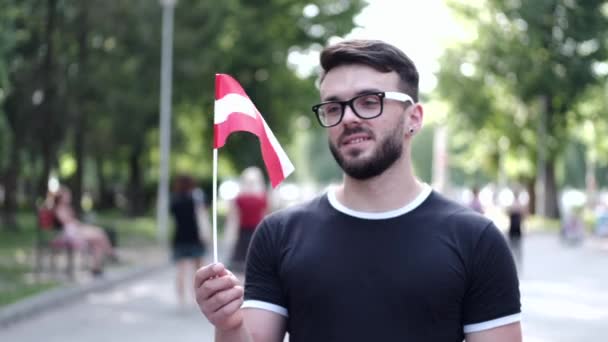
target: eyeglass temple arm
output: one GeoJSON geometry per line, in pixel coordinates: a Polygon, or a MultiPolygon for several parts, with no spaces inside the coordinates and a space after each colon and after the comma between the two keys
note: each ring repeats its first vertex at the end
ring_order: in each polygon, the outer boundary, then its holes
{"type": "Polygon", "coordinates": [[[412,103],[412,104],[416,103],[412,98],[412,97],[404,93],[398,92],[385,92],[385,98],[390,99],[406,102],[408,101],[412,103]]]}

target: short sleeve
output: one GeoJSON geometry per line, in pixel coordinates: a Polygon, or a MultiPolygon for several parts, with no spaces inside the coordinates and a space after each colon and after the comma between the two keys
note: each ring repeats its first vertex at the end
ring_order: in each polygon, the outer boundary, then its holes
{"type": "Polygon", "coordinates": [[[245,300],[242,307],[257,308],[264,309],[275,312],[283,316],[287,316],[287,305],[284,293],[282,289],[279,273],[280,258],[279,260],[280,248],[278,245],[277,230],[272,228],[267,220],[264,220],[256,230],[252,239],[247,256],[245,290],[245,300]]]}
{"type": "Polygon", "coordinates": [[[467,333],[485,330],[520,321],[520,315],[521,309],[520,300],[519,283],[513,258],[505,239],[501,233],[493,224],[489,224],[484,230],[475,246],[472,258],[467,291],[465,295],[463,316],[464,332],[467,333]]]}

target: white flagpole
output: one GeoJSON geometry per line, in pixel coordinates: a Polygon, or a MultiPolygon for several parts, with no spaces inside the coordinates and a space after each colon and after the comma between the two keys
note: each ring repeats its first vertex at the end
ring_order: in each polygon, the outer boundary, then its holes
{"type": "Polygon", "coordinates": [[[218,153],[217,148],[213,148],[213,188],[212,195],[213,193],[212,204],[212,229],[213,251],[213,258],[214,264],[218,262],[217,232],[217,175],[218,153]]]}

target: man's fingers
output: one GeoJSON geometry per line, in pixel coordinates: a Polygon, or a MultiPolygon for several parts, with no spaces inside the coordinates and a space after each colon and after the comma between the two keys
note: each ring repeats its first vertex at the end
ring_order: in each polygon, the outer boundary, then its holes
{"type": "Polygon", "coordinates": [[[217,293],[216,293],[206,301],[205,305],[205,310],[212,313],[217,311],[228,304],[238,299],[242,299],[244,292],[243,286],[235,286],[231,288],[217,293]]]}
{"type": "Polygon", "coordinates": [[[237,280],[230,276],[226,275],[221,277],[209,279],[202,284],[199,288],[195,289],[197,301],[203,301],[208,299],[213,296],[218,292],[224,291],[229,289],[239,284],[237,280]]]}
{"type": "Polygon", "coordinates": [[[196,271],[195,278],[195,288],[199,288],[205,281],[209,279],[227,274],[227,271],[224,265],[220,263],[210,264],[203,267],[196,271]]]}
{"type": "Polygon", "coordinates": [[[208,319],[212,324],[216,325],[222,322],[224,322],[230,317],[236,313],[240,308],[243,302],[243,298],[241,297],[236,299],[219,308],[217,311],[207,314],[208,319]]]}

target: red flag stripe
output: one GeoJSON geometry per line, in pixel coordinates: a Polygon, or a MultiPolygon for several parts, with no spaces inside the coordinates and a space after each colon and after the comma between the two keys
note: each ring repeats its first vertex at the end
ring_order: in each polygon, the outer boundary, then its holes
{"type": "Polygon", "coordinates": [[[219,144],[218,148],[224,145],[227,138],[232,132],[239,131],[245,131],[256,135],[260,140],[260,144],[262,155],[272,186],[275,187],[294,169],[291,165],[292,170],[284,169],[279,157],[272,145],[269,138],[263,128],[258,124],[261,122],[254,119],[247,115],[239,113],[233,113],[227,121],[214,125],[216,139],[219,144]]]}
{"type": "Polygon", "coordinates": [[[214,124],[214,148],[221,148],[225,143],[228,136],[234,131],[245,131],[256,135],[260,140],[262,155],[272,186],[275,187],[295,169],[289,159],[263,118],[237,81],[228,75],[218,74],[216,78],[216,95],[214,124]]]}
{"type": "Polygon", "coordinates": [[[224,74],[216,74],[215,93],[215,99],[218,100],[222,98],[227,94],[238,94],[243,96],[248,97],[247,95],[241,86],[235,79],[228,75],[224,74]]]}

